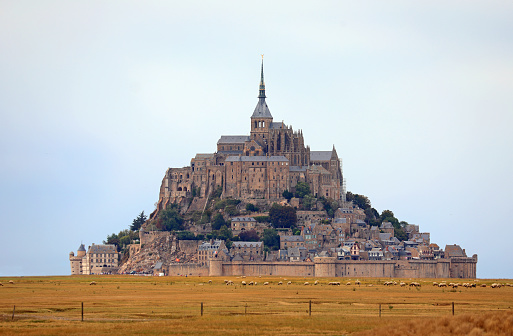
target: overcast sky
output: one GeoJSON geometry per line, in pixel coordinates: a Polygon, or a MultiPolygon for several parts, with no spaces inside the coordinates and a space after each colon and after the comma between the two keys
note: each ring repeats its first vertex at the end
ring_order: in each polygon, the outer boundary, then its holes
{"type": "Polygon", "coordinates": [[[342,161],[348,191],[368,196],[378,212],[390,208],[398,219],[420,225],[422,232],[431,232],[431,240],[444,248],[446,244],[460,244],[469,255],[478,254],[477,276],[482,278],[513,277],[510,240],[513,235],[511,216],[513,156],[513,1],[257,1],[0,1],[0,201],[2,237],[0,248],[0,275],[70,275],[68,253],[83,244],[100,243],[111,233],[126,229],[140,212],[152,213],[166,168],[187,166],[196,153],[213,153],[219,136],[250,134],[250,117],[257,102],[261,57],[264,53],[267,102],[274,119],[303,130],[305,141],[314,150],[330,150],[334,144],[342,161]]]}

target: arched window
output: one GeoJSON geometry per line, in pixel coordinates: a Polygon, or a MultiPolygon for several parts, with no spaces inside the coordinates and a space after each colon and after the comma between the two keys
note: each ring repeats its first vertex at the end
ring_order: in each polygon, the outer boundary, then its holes
{"type": "Polygon", "coordinates": [[[178,187],[177,191],[182,191],[182,188],[180,187],[178,187]]]}

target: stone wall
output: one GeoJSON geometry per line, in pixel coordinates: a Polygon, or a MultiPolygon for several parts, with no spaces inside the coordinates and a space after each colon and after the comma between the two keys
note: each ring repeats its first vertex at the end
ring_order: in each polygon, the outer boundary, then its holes
{"type": "Polygon", "coordinates": [[[178,242],[179,250],[183,252],[188,256],[197,255],[198,247],[200,245],[201,241],[197,240],[179,240],[178,242]]]}
{"type": "Polygon", "coordinates": [[[339,260],[331,257],[317,258],[312,262],[250,262],[240,261],[224,262],[220,261],[210,262],[210,268],[207,274],[211,276],[262,276],[266,275],[289,276],[342,277],[357,277],[412,278],[475,278],[477,258],[458,258],[453,260],[447,259],[430,260],[388,261],[381,260],[377,261],[365,261],[339,260]]]}
{"type": "Polygon", "coordinates": [[[202,266],[196,263],[173,263],[168,266],[168,275],[173,276],[181,276],[179,275],[186,276],[209,276],[209,270],[208,266],[202,266]]]}

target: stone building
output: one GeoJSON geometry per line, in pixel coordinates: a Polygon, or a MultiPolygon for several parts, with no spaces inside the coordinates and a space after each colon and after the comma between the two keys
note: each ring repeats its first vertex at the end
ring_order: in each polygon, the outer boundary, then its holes
{"type": "Polygon", "coordinates": [[[154,217],[170,203],[185,203],[185,197],[197,196],[189,206],[190,210],[202,210],[209,195],[220,190],[223,198],[231,197],[241,199],[261,199],[272,201],[280,200],[285,189],[294,193],[296,184],[301,181],[309,184],[312,192],[315,196],[322,196],[341,201],[345,200],[341,162],[334,147],[329,151],[311,151],[309,146],[305,145],[302,130],[296,130],[282,121],[275,122],[267,104],[262,62],[258,101],[250,120],[249,135],[222,135],[218,140],[215,153],[197,154],[191,161],[190,166],[179,168],[169,168],[166,172],[161,185],[159,199],[154,217]]]}
{"type": "Polygon", "coordinates": [[[98,274],[115,273],[117,270],[119,259],[119,254],[117,251],[116,246],[111,244],[101,245],[96,245],[93,243],[86,252],[84,245],[82,243],[77,251],[76,257],[73,252],[70,252],[69,256],[72,275],[85,274],[98,274]]]}

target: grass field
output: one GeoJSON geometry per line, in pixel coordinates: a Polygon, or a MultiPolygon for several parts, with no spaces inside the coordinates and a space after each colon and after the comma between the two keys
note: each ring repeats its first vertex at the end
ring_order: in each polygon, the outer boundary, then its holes
{"type": "MultiPolygon", "coordinates": [[[[452,334],[493,335],[513,335],[513,287],[490,288],[491,280],[480,280],[478,284],[488,284],[486,288],[441,288],[432,286],[433,279],[414,280],[423,285],[419,288],[382,285],[387,279],[360,279],[361,285],[354,285],[354,279],[318,279],[319,285],[312,285],[316,279],[308,278],[258,277],[236,278],[105,276],[72,276],[66,277],[40,277],[0,278],[0,334],[52,335],[59,334],[83,335],[100,334],[125,335],[129,334],[152,335],[160,334],[209,335],[338,335],[360,334],[377,335],[382,331],[384,335],[394,335],[396,331],[409,330],[415,334],[446,334],[449,329],[452,334]],[[242,282],[258,281],[257,286],[242,286],[242,282]],[[340,281],[342,286],[328,286],[329,281],[340,281]],[[233,281],[234,285],[226,285],[224,279],[233,281]],[[455,316],[451,315],[454,301],[455,316]],[[304,285],[307,280],[311,285],[304,285]]],[[[448,278],[447,283],[457,281],[448,278]]]]}

